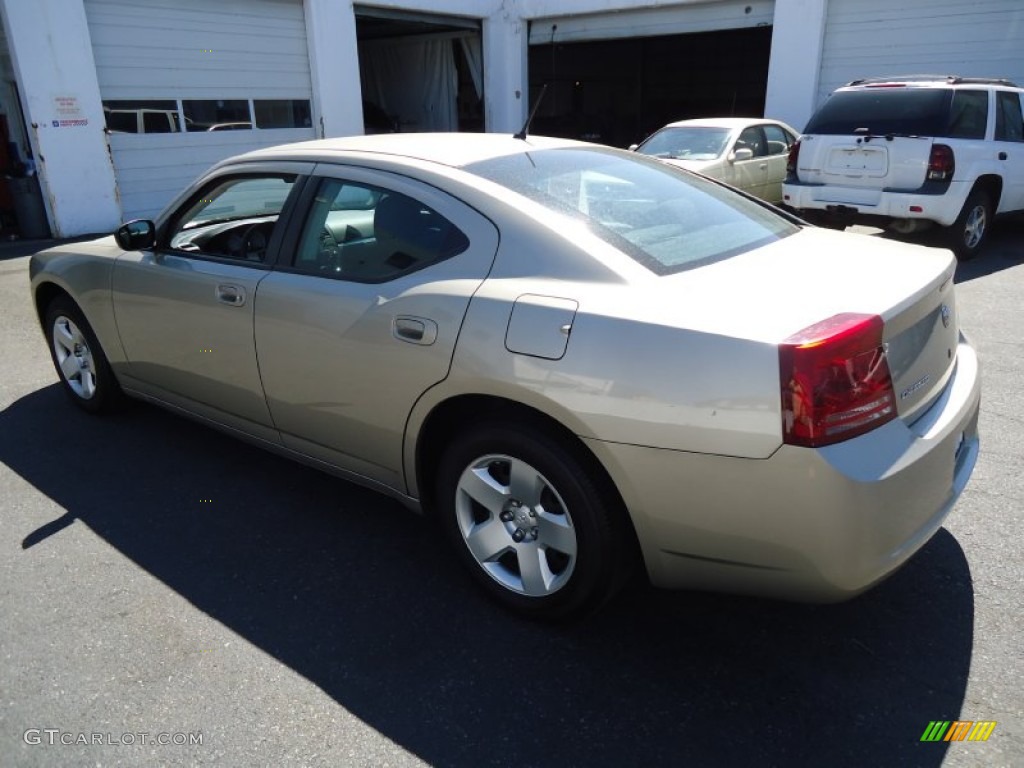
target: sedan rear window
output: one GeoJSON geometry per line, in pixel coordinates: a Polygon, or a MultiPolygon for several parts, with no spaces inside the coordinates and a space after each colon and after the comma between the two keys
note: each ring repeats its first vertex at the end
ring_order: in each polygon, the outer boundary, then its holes
{"type": "Polygon", "coordinates": [[[550,209],[586,222],[591,231],[656,273],[667,274],[712,263],[761,246],[796,232],[799,227],[768,207],[740,195],[723,186],[652,159],[597,147],[549,149],[502,157],[468,165],[466,170],[506,187],[550,209]]]}

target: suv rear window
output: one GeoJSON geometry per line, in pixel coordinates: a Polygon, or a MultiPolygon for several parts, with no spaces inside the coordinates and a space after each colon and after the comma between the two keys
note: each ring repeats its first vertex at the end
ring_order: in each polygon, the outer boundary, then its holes
{"type": "Polygon", "coordinates": [[[813,116],[804,130],[806,134],[852,134],[865,131],[872,135],[891,135],[942,137],[979,138],[984,136],[987,113],[987,95],[985,91],[956,90],[944,88],[871,87],[834,93],[813,116]]]}

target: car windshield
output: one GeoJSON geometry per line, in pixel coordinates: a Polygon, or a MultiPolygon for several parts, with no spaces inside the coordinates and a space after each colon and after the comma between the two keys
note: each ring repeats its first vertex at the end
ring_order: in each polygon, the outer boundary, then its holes
{"type": "Polygon", "coordinates": [[[655,160],[615,150],[595,147],[548,149],[497,158],[467,165],[466,170],[511,189],[555,211],[584,221],[592,232],[658,274],[667,274],[708,264],[768,244],[798,231],[798,226],[770,209],[714,182],[655,160]]]}
{"type": "Polygon", "coordinates": [[[951,92],[946,89],[931,88],[875,87],[834,93],[812,117],[804,130],[805,134],[851,135],[859,131],[875,135],[942,136],[947,128],[947,118],[951,92]]]}
{"type": "Polygon", "coordinates": [[[688,127],[666,127],[655,133],[636,149],[639,153],[660,158],[695,160],[703,161],[716,159],[724,152],[730,132],[728,128],[687,126],[688,127]]]}

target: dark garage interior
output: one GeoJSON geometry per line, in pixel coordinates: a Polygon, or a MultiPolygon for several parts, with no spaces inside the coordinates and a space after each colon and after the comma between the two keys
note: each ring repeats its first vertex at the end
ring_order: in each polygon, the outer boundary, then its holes
{"type": "Polygon", "coordinates": [[[530,104],[534,103],[544,83],[549,85],[531,128],[532,133],[589,140],[624,147],[639,141],[667,122],[696,117],[763,116],[772,31],[770,26],[666,36],[534,45],[529,50],[530,104]]]}
{"type": "Polygon", "coordinates": [[[365,129],[367,133],[410,132],[429,130],[483,131],[483,96],[482,47],[479,21],[447,16],[358,6],[355,10],[362,85],[365,129]]]}

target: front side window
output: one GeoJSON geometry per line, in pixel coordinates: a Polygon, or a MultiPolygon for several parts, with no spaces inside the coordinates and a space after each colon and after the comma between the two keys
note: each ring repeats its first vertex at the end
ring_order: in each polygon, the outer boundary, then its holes
{"type": "Polygon", "coordinates": [[[281,212],[294,185],[295,177],[289,175],[232,177],[215,182],[190,201],[171,221],[166,237],[166,246],[172,249],[208,256],[258,263],[266,261],[268,245],[276,227],[281,212]]]}
{"type": "Polygon", "coordinates": [[[469,246],[468,238],[452,223],[428,206],[406,195],[369,185],[333,179],[323,179],[316,194],[300,240],[293,267],[299,272],[359,282],[383,282],[418,270],[461,253],[469,246]]]}
{"type": "Polygon", "coordinates": [[[767,151],[762,132],[761,127],[748,127],[742,131],[735,145],[735,149],[747,148],[751,150],[754,157],[759,157],[767,155],[767,151]]]}
{"type": "Polygon", "coordinates": [[[668,274],[722,260],[780,239],[798,231],[798,226],[767,208],[709,180],[679,170],[658,161],[601,148],[566,148],[533,151],[469,164],[464,169],[502,185],[554,211],[584,222],[592,232],[658,274],[668,274]]]}

